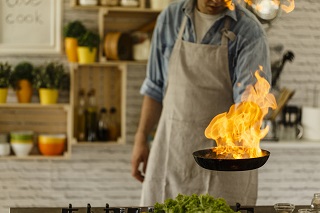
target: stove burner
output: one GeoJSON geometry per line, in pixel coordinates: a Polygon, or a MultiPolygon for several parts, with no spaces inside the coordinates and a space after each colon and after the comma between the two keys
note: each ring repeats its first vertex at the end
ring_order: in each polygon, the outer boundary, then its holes
{"type": "MultiPolygon", "coordinates": [[[[106,213],[133,213],[150,212],[154,212],[154,208],[152,207],[110,207],[108,203],[107,203],[105,208],[103,209],[105,212],[106,213]]],[[[69,208],[63,208],[61,209],[61,213],[73,213],[79,210],[78,208],[73,208],[71,203],[70,205],[69,203],[69,208]]],[[[92,211],[91,206],[90,204],[87,204],[86,212],[89,213],[94,213],[94,211],[92,211]]]]}
{"type": "MultiPolygon", "coordinates": [[[[150,212],[154,212],[154,208],[152,207],[110,207],[108,203],[107,203],[104,209],[105,213],[133,213],[150,212]]],[[[234,205],[232,208],[233,209],[237,212],[240,211],[246,211],[246,213],[254,213],[254,208],[252,207],[243,207],[238,203],[237,202],[235,207],[234,205]]],[[[76,208],[73,208],[71,203],[68,208],[62,208],[62,209],[61,213],[73,213],[78,211],[80,209],[76,208]]],[[[87,204],[86,212],[89,213],[94,213],[94,211],[92,211],[91,206],[90,204],[87,204]]]]}

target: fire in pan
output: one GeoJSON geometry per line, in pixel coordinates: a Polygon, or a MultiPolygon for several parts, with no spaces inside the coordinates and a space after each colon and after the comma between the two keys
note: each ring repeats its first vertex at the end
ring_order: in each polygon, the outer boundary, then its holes
{"type": "Polygon", "coordinates": [[[194,151],[193,156],[195,160],[199,166],[205,169],[211,170],[222,171],[243,171],[256,169],[264,165],[267,161],[270,155],[270,152],[266,150],[261,150],[261,156],[252,158],[230,159],[222,158],[218,157],[216,152],[212,149],[206,149],[202,150],[194,151]]]}

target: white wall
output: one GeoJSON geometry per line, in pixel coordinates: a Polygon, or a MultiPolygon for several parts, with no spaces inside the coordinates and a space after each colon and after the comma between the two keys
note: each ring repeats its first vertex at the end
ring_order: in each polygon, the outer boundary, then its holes
{"type": "MultiPolygon", "coordinates": [[[[104,206],[107,201],[112,205],[138,205],[141,185],[132,178],[130,172],[130,164],[131,146],[126,144],[121,146],[95,147],[73,147],[71,160],[0,160],[0,212],[7,212],[10,206],[66,206],[70,203],[76,206],[85,206],[88,202],[95,206],[104,206]]],[[[320,18],[318,14],[320,10],[320,0],[296,0],[296,10],[289,14],[284,14],[274,25],[268,33],[271,44],[282,43],[285,49],[294,51],[296,58],[292,64],[288,63],[281,77],[281,85],[297,90],[290,104],[311,105],[313,100],[307,96],[307,89],[316,86],[320,81],[320,18]]],[[[269,161],[259,172],[259,195],[258,204],[265,205],[271,205],[279,201],[291,201],[298,204],[308,204],[313,193],[319,190],[319,172],[313,168],[318,168],[320,159],[317,154],[319,149],[311,148],[302,149],[278,148],[271,147],[272,154],[269,161]],[[287,152],[286,156],[281,154],[287,152]]],[[[128,143],[132,143],[134,133],[138,123],[138,116],[140,112],[141,97],[138,92],[145,73],[145,66],[131,66],[128,73],[128,86],[127,107],[128,143]]],[[[71,20],[80,19],[89,28],[97,31],[97,15],[95,11],[73,10],[69,8],[69,0],[64,0],[63,25],[71,20]]],[[[8,61],[15,64],[25,59],[39,64],[46,60],[57,59],[66,62],[65,56],[50,57],[38,55],[34,56],[0,56],[0,61],[8,61]]]]}

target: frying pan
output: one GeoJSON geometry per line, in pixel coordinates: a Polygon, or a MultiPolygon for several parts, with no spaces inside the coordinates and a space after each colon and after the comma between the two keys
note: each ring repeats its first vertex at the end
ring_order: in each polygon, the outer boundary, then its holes
{"type": "Polygon", "coordinates": [[[198,165],[203,168],[210,170],[223,171],[243,171],[256,169],[264,165],[268,159],[270,155],[270,151],[262,150],[262,155],[263,156],[254,158],[234,159],[223,159],[217,158],[216,153],[211,149],[206,149],[202,150],[194,151],[193,156],[198,165]]]}

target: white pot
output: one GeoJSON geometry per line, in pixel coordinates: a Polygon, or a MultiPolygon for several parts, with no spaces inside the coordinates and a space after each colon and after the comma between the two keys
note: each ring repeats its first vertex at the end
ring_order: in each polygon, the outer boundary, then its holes
{"type": "Polygon", "coordinates": [[[85,5],[92,6],[98,5],[98,0],[79,0],[79,4],[81,5],[85,5]]]}
{"type": "Polygon", "coordinates": [[[152,9],[161,10],[166,8],[172,1],[173,0],[150,0],[150,5],[152,9]]]}
{"type": "Polygon", "coordinates": [[[304,107],[306,106],[302,107],[302,117],[301,122],[304,130],[303,134],[303,138],[310,140],[320,140],[320,108],[310,107],[304,107]]]}
{"type": "Polygon", "coordinates": [[[10,154],[10,144],[8,143],[0,143],[0,156],[6,156],[10,154]]]}

